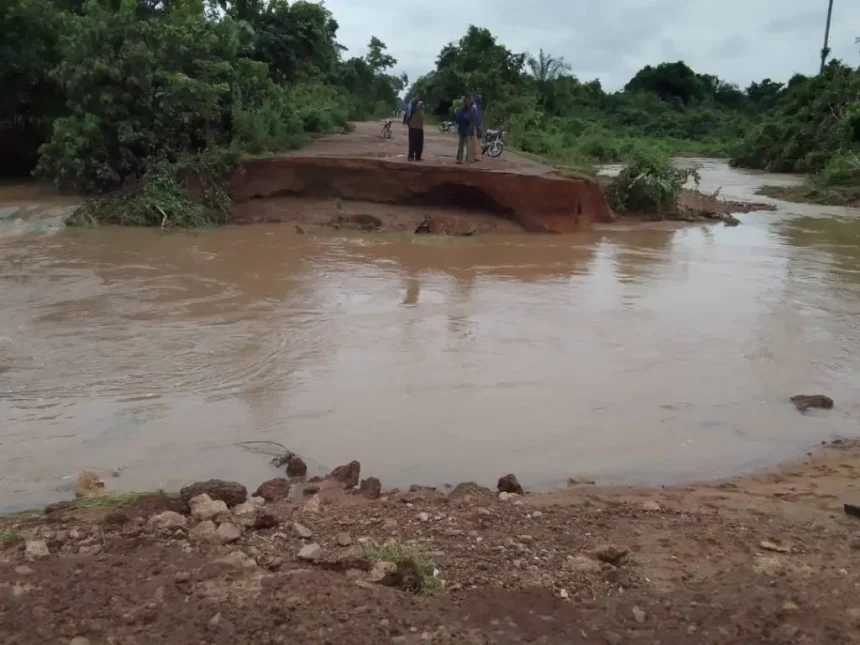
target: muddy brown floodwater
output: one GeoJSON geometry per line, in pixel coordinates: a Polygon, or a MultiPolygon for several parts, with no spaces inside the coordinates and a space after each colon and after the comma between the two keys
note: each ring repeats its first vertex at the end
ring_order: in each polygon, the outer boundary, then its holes
{"type": "MultiPolygon", "coordinates": [[[[189,232],[104,228],[93,231],[60,227],[67,205],[16,186],[0,189],[0,218],[0,508],[21,508],[56,499],[85,467],[120,475],[107,483],[111,489],[174,489],[192,480],[221,477],[255,485],[268,471],[267,458],[234,445],[236,441],[278,441],[304,456],[318,472],[356,458],[387,486],[479,480],[490,485],[500,473],[515,471],[527,489],[561,487],[570,475],[588,476],[604,483],[658,484],[734,474],[793,458],[826,439],[859,436],[860,336],[860,211],[781,203],[777,212],[741,214],[742,226],[611,225],[578,234],[427,238],[393,234],[297,235],[292,226],[264,225],[189,232]],[[793,394],[819,392],[836,399],[835,411],[800,415],[787,400],[793,394]]],[[[704,186],[728,198],[751,199],[755,186],[793,179],[738,172],[710,160],[703,169],[704,186]]]]}

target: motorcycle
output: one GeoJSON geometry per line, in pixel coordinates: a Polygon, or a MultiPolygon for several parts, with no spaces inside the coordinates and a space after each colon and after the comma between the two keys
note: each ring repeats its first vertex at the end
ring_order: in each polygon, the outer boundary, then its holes
{"type": "Polygon", "coordinates": [[[503,140],[504,130],[499,129],[497,130],[488,130],[484,133],[484,137],[481,139],[482,143],[482,155],[486,155],[492,158],[496,158],[502,155],[504,151],[504,144],[503,140]]]}
{"type": "Polygon", "coordinates": [[[450,133],[455,131],[458,125],[454,122],[446,121],[439,124],[439,129],[441,133],[450,133]]]}
{"type": "Polygon", "coordinates": [[[388,119],[384,124],[382,129],[381,136],[384,139],[392,139],[392,120],[388,119]]]}

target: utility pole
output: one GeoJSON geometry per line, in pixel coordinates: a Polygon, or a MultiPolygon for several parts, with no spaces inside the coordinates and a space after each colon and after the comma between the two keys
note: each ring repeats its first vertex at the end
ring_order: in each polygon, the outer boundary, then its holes
{"type": "Polygon", "coordinates": [[[827,16],[826,28],[825,32],[824,45],[821,51],[821,64],[820,73],[823,73],[826,61],[827,58],[830,52],[829,43],[829,36],[831,23],[833,4],[833,0],[829,0],[829,4],[827,16]]]}

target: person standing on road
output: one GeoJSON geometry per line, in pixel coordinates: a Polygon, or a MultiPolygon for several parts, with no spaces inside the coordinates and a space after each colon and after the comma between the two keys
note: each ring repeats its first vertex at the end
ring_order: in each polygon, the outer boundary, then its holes
{"type": "Polygon", "coordinates": [[[403,122],[408,126],[408,161],[422,161],[424,141],[425,99],[425,93],[423,90],[419,92],[419,97],[411,103],[403,122]]]}
{"type": "Polygon", "coordinates": [[[481,143],[480,141],[483,135],[482,122],[483,98],[481,94],[476,94],[474,107],[475,111],[475,127],[474,150],[474,158],[477,163],[481,160],[481,143]]]}
{"type": "Polygon", "coordinates": [[[456,114],[456,121],[458,125],[458,134],[459,138],[457,154],[457,163],[461,164],[465,161],[467,164],[472,162],[474,150],[473,141],[475,130],[475,126],[474,105],[471,97],[467,97],[464,104],[456,114]]]}

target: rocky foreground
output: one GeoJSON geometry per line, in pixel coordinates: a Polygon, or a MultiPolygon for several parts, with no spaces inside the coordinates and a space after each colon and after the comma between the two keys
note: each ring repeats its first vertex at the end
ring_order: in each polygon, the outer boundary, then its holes
{"type": "Polygon", "coordinates": [[[0,520],[0,641],[5,644],[246,643],[610,643],[851,643],[860,641],[859,520],[843,512],[843,503],[856,503],[860,446],[836,443],[800,465],[753,478],[676,489],[607,491],[573,480],[567,492],[526,495],[513,475],[500,478],[497,492],[468,482],[444,493],[416,486],[409,490],[384,492],[378,479],[360,480],[358,462],[342,466],[321,482],[276,478],[250,494],[239,483],[204,481],[183,489],[179,496],[94,497],[48,507],[45,512],[0,520]]]}

